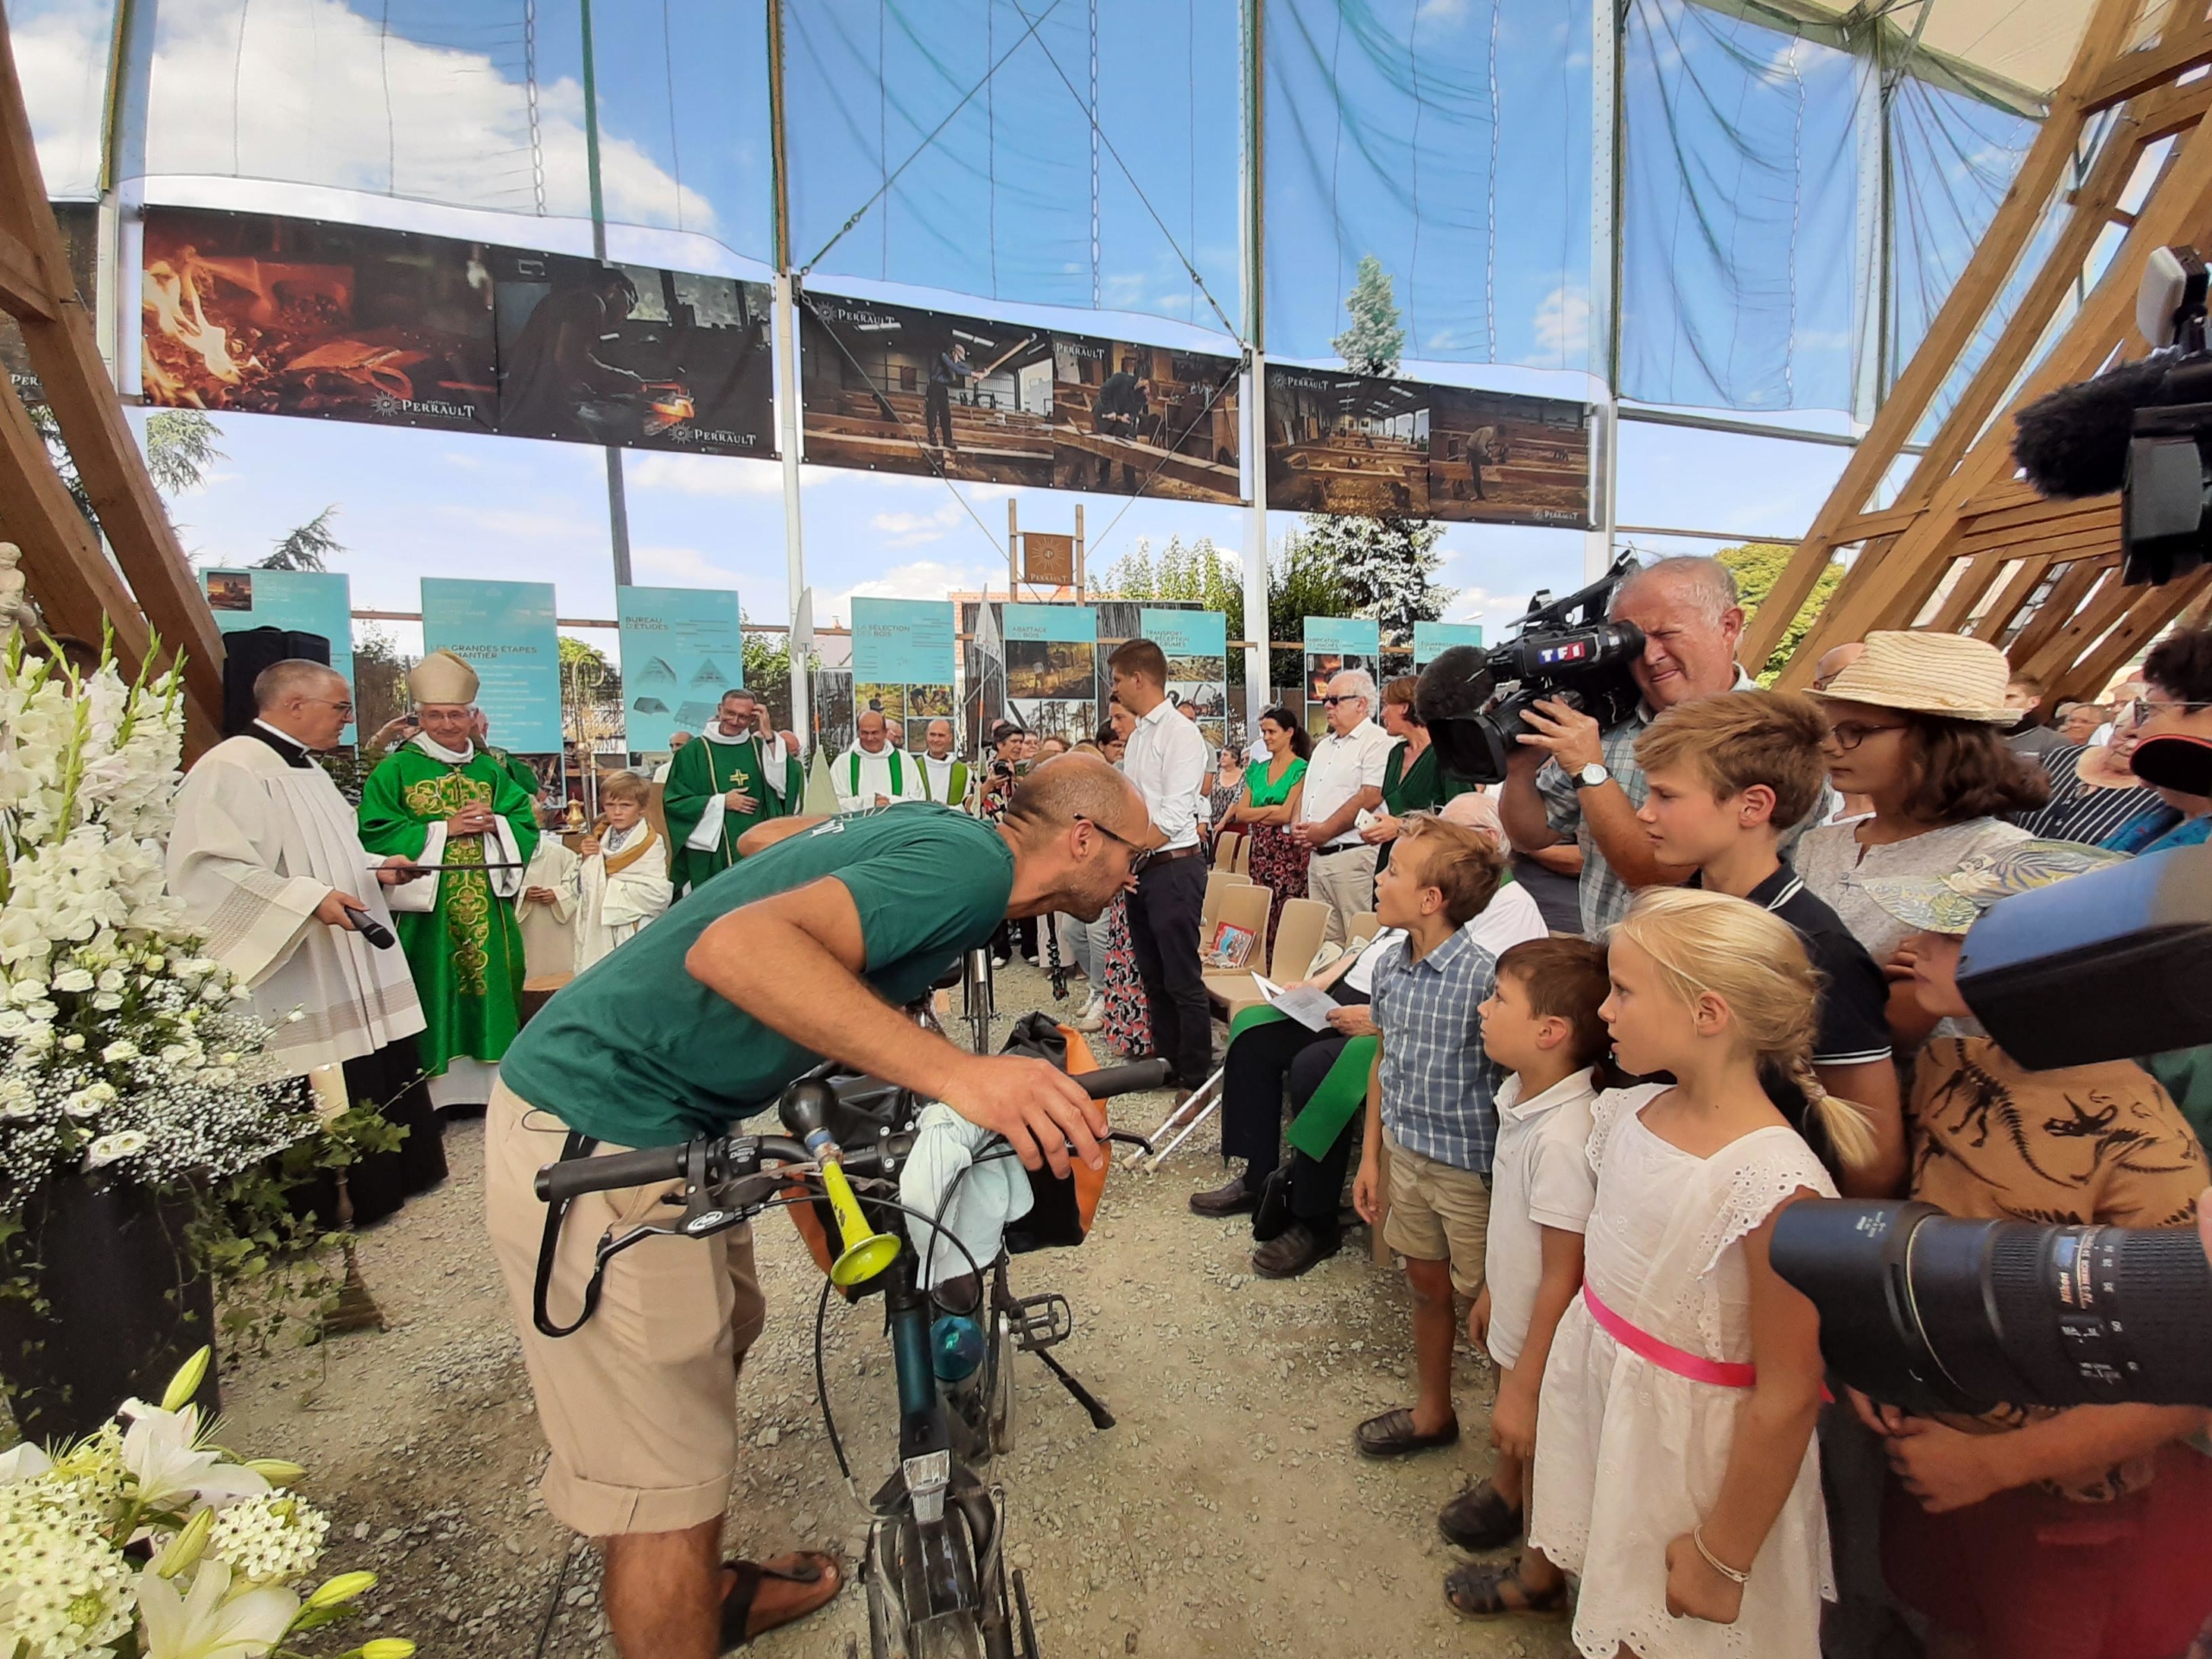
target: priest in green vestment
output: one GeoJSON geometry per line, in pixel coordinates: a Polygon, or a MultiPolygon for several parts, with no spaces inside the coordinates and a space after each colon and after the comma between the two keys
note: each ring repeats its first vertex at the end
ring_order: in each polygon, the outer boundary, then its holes
{"type": "Polygon", "coordinates": [[[678,898],[736,862],[738,841],[746,830],[769,818],[795,814],[804,801],[804,781],[795,743],[788,743],[770,727],[767,710],[752,693],[739,688],[724,693],[715,717],[700,734],[702,741],[687,744],[675,754],[664,787],[663,807],[671,845],[671,877],[678,898]]]}
{"type": "Polygon", "coordinates": [[[437,874],[392,889],[395,924],[428,1024],[417,1041],[434,1103],[443,1109],[488,1101],[499,1063],[518,1029],[525,957],[515,903],[538,837],[532,801],[515,776],[474,743],[472,706],[479,680],[467,662],[442,649],[427,655],[408,675],[422,730],[379,763],[364,784],[359,818],[363,848],[381,857],[398,854],[425,865],[443,867],[437,874]]]}
{"type": "Polygon", "coordinates": [[[931,719],[926,729],[925,753],[916,758],[927,800],[966,810],[970,783],[969,766],[953,755],[955,734],[952,721],[944,718],[931,719]]]}

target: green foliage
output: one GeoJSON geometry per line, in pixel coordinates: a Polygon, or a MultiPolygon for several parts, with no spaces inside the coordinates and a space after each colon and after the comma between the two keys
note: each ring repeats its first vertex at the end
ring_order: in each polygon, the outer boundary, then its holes
{"type": "Polygon", "coordinates": [[[1332,614],[1375,617],[1385,639],[1409,639],[1415,621],[1440,620],[1458,590],[1433,584],[1432,578],[1443,562],[1436,550],[1444,531],[1437,523],[1398,516],[1358,517],[1308,514],[1291,539],[1311,548],[1313,559],[1334,571],[1343,607],[1332,614]]]}
{"type": "Polygon", "coordinates": [[[353,643],[354,699],[356,706],[356,730],[364,742],[391,721],[406,711],[410,705],[404,677],[413,661],[400,652],[391,637],[373,624],[359,631],[353,643]]]}
{"type": "Polygon", "coordinates": [[[272,553],[257,563],[254,568],[274,570],[321,572],[327,570],[329,558],[346,550],[330,526],[330,520],[339,510],[334,503],[280,539],[272,553]]]}
{"type": "Polygon", "coordinates": [[[1374,376],[1395,377],[1402,359],[1407,331],[1399,324],[1401,312],[1395,302],[1393,279],[1372,254],[1362,257],[1357,268],[1355,286],[1344,302],[1351,321],[1345,331],[1333,339],[1331,345],[1353,372],[1374,376]]]}
{"type": "MultiPolygon", "coordinates": [[[[1186,547],[1177,535],[1154,556],[1147,538],[1139,538],[1133,549],[1106,571],[1099,591],[1126,601],[1195,603],[1224,616],[1228,639],[1243,639],[1244,611],[1241,568],[1217,550],[1210,537],[1200,537],[1186,547]]],[[[1232,649],[1228,658],[1228,682],[1234,686],[1243,683],[1243,652],[1232,649]]]]}
{"type": "MultiPolygon", "coordinates": [[[[772,722],[779,730],[790,729],[793,721],[791,694],[791,657],[789,634],[753,631],[748,625],[742,635],[743,684],[766,702],[772,722]]],[[[810,674],[818,664],[818,658],[810,655],[804,665],[810,674]]],[[[741,623],[750,623],[741,612],[741,623]]]]}
{"type": "MultiPolygon", "coordinates": [[[[1714,556],[1735,574],[1747,619],[1755,614],[1797,550],[1789,544],[1770,543],[1754,543],[1721,549],[1714,556]]],[[[1756,676],[1763,684],[1771,684],[1812,628],[1846,573],[1841,563],[1832,560],[1820,575],[1805,601],[1756,676]]]]}
{"type": "MultiPolygon", "coordinates": [[[[1346,615],[1351,607],[1332,549],[1325,543],[1300,531],[1294,531],[1274,549],[1269,561],[1269,639],[1300,641],[1306,616],[1346,615]]],[[[1305,672],[1302,651],[1294,648],[1270,652],[1270,686],[1302,684],[1305,672]]]]}
{"type": "MultiPolygon", "coordinates": [[[[157,487],[166,494],[175,495],[199,487],[213,463],[226,457],[215,443],[221,432],[207,413],[181,410],[157,411],[148,417],[145,428],[144,449],[147,467],[157,487]]],[[[264,568],[289,568],[270,564],[264,568]]],[[[315,523],[327,517],[328,509],[315,523]]]]}

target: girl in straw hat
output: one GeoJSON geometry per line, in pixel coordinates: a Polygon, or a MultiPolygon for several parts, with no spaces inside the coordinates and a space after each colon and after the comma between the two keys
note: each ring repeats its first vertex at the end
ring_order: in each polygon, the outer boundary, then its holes
{"type": "MultiPolygon", "coordinates": [[[[2007,749],[2002,735],[2018,716],[2004,704],[2010,669],[2003,652],[1986,641],[1941,632],[1878,632],[1868,635],[1866,652],[1819,692],[1830,726],[1824,752],[1836,790],[1870,798],[1872,813],[1811,830],[1800,842],[1794,862],[1807,887],[1829,905],[1878,962],[1889,963],[1909,931],[1859,889],[1866,880],[1945,873],[1969,855],[2025,838],[2025,833],[2000,815],[2033,810],[2048,801],[2050,787],[2040,767],[2007,749]]],[[[1908,1037],[1924,1022],[1917,1009],[1892,1003],[1908,1037]]]]}

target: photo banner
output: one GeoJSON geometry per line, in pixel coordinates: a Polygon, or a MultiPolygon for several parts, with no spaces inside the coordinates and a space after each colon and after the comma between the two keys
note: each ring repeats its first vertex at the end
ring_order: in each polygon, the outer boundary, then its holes
{"type": "Polygon", "coordinates": [[[481,432],[497,430],[498,381],[491,296],[479,244],[401,232],[264,215],[153,207],[144,215],[142,307],[142,373],[146,404],[481,432]]]}
{"type": "Polygon", "coordinates": [[[1402,515],[1423,519],[1587,528],[1591,525],[1591,408],[1580,403],[1325,371],[1269,366],[1267,372],[1268,502],[1272,509],[1352,515],[1402,515]]]}
{"type": "Polygon", "coordinates": [[[1416,671],[1424,667],[1442,652],[1453,646],[1463,645],[1481,648],[1484,643],[1481,625],[1418,620],[1414,624],[1413,658],[1416,671]]]}
{"type": "Polygon", "coordinates": [[[801,312],[801,376],[806,455],[809,463],[976,481],[1233,504],[1241,501],[1236,359],[820,293],[805,294],[801,312]]]}
{"type": "Polygon", "coordinates": [[[467,661],[480,677],[477,703],[490,721],[490,742],[499,748],[526,754],[560,754],[564,748],[554,585],[550,584],[424,577],[420,582],[424,651],[445,649],[467,661]]]}
{"type": "MultiPolygon", "coordinates": [[[[78,298],[88,313],[97,316],[96,277],[99,210],[93,203],[55,202],[50,204],[62,241],[67,271],[78,298]]],[[[17,325],[13,318],[0,312],[0,368],[7,372],[20,400],[28,407],[41,406],[47,402],[17,325]]]]}
{"type": "Polygon", "coordinates": [[[929,723],[937,719],[955,718],[956,615],[953,602],[855,596],[852,602],[852,673],[855,715],[871,708],[903,727],[903,741],[909,752],[918,753],[925,747],[929,723]]]}
{"type": "MultiPolygon", "coordinates": [[[[343,574],[211,568],[201,572],[204,590],[219,631],[227,633],[266,626],[316,634],[329,642],[331,667],[352,687],[354,683],[349,578],[343,574]]],[[[348,744],[357,741],[356,724],[349,719],[340,741],[348,744]]]]}
{"type": "Polygon", "coordinates": [[[764,284],[498,247],[490,250],[500,386],[499,429],[505,435],[693,453],[773,458],[777,454],[772,408],[771,290],[764,284]]]}
{"type": "Polygon", "coordinates": [[[1089,607],[1014,603],[1001,608],[1007,705],[1010,717],[1039,737],[1058,735],[1073,741],[1094,734],[1102,715],[1097,683],[1096,613],[1089,607]]]}
{"type": "Polygon", "coordinates": [[[1227,680],[1226,618],[1220,613],[1194,610],[1145,608],[1139,618],[1143,637],[1158,645],[1167,658],[1168,694],[1179,709],[1194,711],[1199,728],[1211,747],[1217,749],[1227,744],[1229,702],[1227,680]]]}
{"type": "Polygon", "coordinates": [[[712,719],[722,692],[743,685],[742,620],[739,595],[729,590],[625,586],[617,588],[617,610],[624,702],[625,742],[631,752],[641,753],[665,752],[677,730],[696,734],[712,719]]]}
{"type": "MultiPolygon", "coordinates": [[[[1363,670],[1372,676],[1379,672],[1380,643],[1379,625],[1375,620],[1308,617],[1304,621],[1306,718],[1308,730],[1318,734],[1326,730],[1326,710],[1320,700],[1330,681],[1345,670],[1363,670]]],[[[1370,710],[1370,718],[1380,717],[1379,707],[1370,710]]]]}

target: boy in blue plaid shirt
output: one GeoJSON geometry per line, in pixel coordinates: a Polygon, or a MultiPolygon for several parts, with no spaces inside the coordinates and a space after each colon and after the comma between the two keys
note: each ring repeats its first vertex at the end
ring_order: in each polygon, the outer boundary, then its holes
{"type": "Polygon", "coordinates": [[[1405,941],[1384,953],[1374,971],[1369,1014],[1381,1037],[1380,1112],[1370,1114],[1352,1202],[1371,1226],[1377,1218],[1382,1144],[1388,1141],[1389,1207],[1382,1242],[1404,1257],[1413,1296],[1419,1395],[1414,1408],[1392,1409],[1359,1424],[1355,1438],[1360,1452],[1376,1458],[1396,1457],[1454,1443],[1460,1433],[1452,1397],[1452,1357],[1458,1328],[1453,1292],[1472,1300],[1483,1290],[1491,1166],[1498,1123],[1492,1097],[1497,1075],[1484,1051],[1478,1008],[1495,988],[1495,958],[1464,930],[1498,891],[1504,859],[1488,836],[1431,814],[1406,819],[1389,866],[1376,878],[1377,922],[1406,931],[1405,941]]]}

